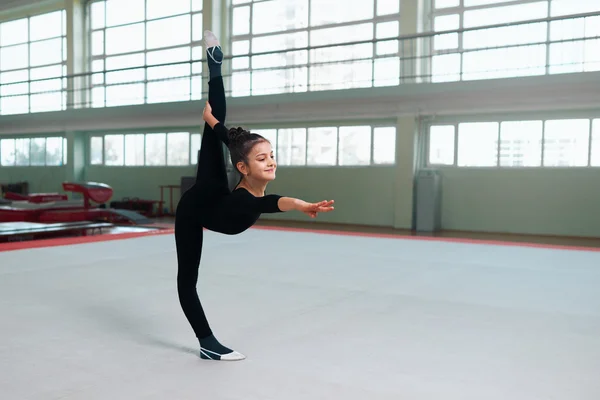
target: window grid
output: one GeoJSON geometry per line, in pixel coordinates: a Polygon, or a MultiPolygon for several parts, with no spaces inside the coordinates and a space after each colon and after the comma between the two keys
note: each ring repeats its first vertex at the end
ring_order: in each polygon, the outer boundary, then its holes
{"type": "Polygon", "coordinates": [[[33,15],[0,23],[0,89],[0,115],[4,115],[65,110],[67,105],[67,81],[65,77],[67,73],[66,10],[58,10],[48,13],[33,15]],[[23,54],[19,55],[9,54],[13,51],[17,51],[24,46],[27,48],[26,53],[27,62],[20,66],[23,54]],[[60,22],[59,33],[51,30],[56,30],[55,25],[47,26],[50,22],[42,19],[58,18],[60,22]],[[55,49],[44,54],[52,42],[60,42],[60,50],[55,49]],[[15,31],[14,27],[20,23],[24,24],[15,31]],[[59,54],[60,61],[56,60],[57,50],[59,54]],[[36,33],[32,41],[32,31],[36,33]],[[19,28],[25,28],[24,32],[19,28]],[[24,40],[14,39],[16,37],[24,40]]]}
{"type": "MultiPolygon", "coordinates": [[[[382,165],[390,165],[395,164],[395,155],[396,139],[395,135],[396,127],[387,125],[327,125],[308,127],[290,127],[274,129],[263,129],[255,128],[250,130],[261,135],[270,140],[278,167],[352,167],[382,165]],[[321,161],[310,162],[310,154],[317,152],[314,158],[325,157],[321,154],[317,154],[319,150],[324,144],[316,143],[313,139],[321,137],[329,130],[335,132],[335,156],[333,162],[321,161]],[[293,155],[288,155],[284,147],[288,143],[282,143],[281,137],[290,131],[302,132],[304,139],[300,150],[302,157],[301,163],[291,161],[293,155]],[[369,130],[368,139],[369,145],[366,149],[359,146],[350,146],[346,149],[340,143],[340,131],[351,130],[369,130]],[[376,147],[376,137],[380,129],[393,130],[393,138],[386,142],[380,151],[376,147]],[[353,154],[357,154],[361,151],[365,152],[367,160],[363,157],[356,157],[351,161],[342,164],[339,160],[353,154]],[[383,149],[392,150],[390,154],[386,154],[383,149]],[[377,161],[379,159],[384,161],[377,161]]],[[[294,148],[299,149],[297,144],[287,149],[292,153],[294,148]]],[[[361,138],[361,133],[357,132],[356,138],[361,138]]]]}
{"type": "MultiPolygon", "coordinates": [[[[497,123],[496,155],[494,165],[474,165],[462,166],[459,151],[461,137],[460,131],[461,122],[449,123],[431,124],[427,126],[426,144],[426,165],[433,167],[479,168],[528,168],[575,168],[600,167],[600,163],[594,161],[600,159],[600,118],[575,118],[571,119],[541,119],[509,120],[489,120],[484,123],[497,123]],[[539,153],[534,154],[539,161],[532,165],[501,165],[501,152],[503,139],[502,132],[502,124],[511,122],[534,123],[540,123],[540,140],[539,153]],[[577,149],[573,129],[562,129],[563,133],[553,140],[547,137],[547,125],[560,122],[578,124],[587,123],[585,131],[587,144],[585,161],[573,154],[577,149]],[[442,127],[452,127],[453,145],[444,146],[433,137],[431,133],[442,127]],[[569,158],[563,158],[557,161],[558,165],[549,165],[548,153],[558,141],[557,147],[560,154],[571,153],[569,158]],[[452,162],[437,161],[432,156],[432,150],[438,148],[445,150],[445,157],[453,157],[452,162]]],[[[523,150],[527,148],[527,141],[525,137],[522,141],[515,140],[523,150]]],[[[534,157],[533,153],[519,154],[525,157],[534,157]]],[[[473,152],[482,151],[479,146],[473,152]]],[[[510,157],[518,158],[513,153],[510,157]]],[[[581,135],[583,131],[578,131],[581,135]]]]}
{"type": "Polygon", "coordinates": [[[51,136],[47,137],[36,137],[6,138],[0,139],[0,167],[59,167],[67,165],[67,154],[68,150],[67,139],[61,136],[51,136]],[[35,147],[35,143],[40,141],[44,141],[43,150],[35,147]],[[32,162],[32,158],[37,159],[41,159],[44,161],[32,162]]]}
{"type": "MultiPolygon", "coordinates": [[[[593,42],[600,38],[598,32],[592,32],[592,26],[597,26],[600,17],[587,17],[583,18],[523,25],[515,27],[484,29],[473,32],[453,33],[436,35],[431,38],[431,81],[438,82],[502,78],[600,70],[600,60],[591,49],[593,42]],[[584,33],[577,35],[568,24],[582,21],[584,33]],[[469,38],[472,43],[470,47],[465,45],[465,38],[469,38]],[[541,28],[536,35],[535,24],[541,28]]],[[[496,25],[513,22],[600,11],[600,2],[575,3],[568,0],[521,0],[472,3],[463,0],[454,2],[450,7],[439,0],[431,0],[433,31],[442,31],[496,25]],[[466,26],[464,17],[479,12],[478,20],[484,20],[486,9],[495,15],[491,20],[466,26]],[[456,26],[435,27],[437,21],[448,20],[452,17],[456,17],[456,26]],[[501,10],[512,10],[509,14],[502,19],[501,10]]]]}
{"type": "Polygon", "coordinates": [[[144,18],[128,22],[116,23],[109,22],[108,3],[114,3],[119,0],[94,0],[88,4],[90,19],[89,39],[90,43],[88,55],[93,72],[99,72],[92,76],[89,84],[91,100],[89,107],[102,107],[163,102],[198,100],[203,96],[201,84],[203,49],[202,34],[202,0],[176,0],[172,2],[163,2],[168,8],[170,3],[175,7],[184,5],[186,11],[170,13],[156,17],[148,17],[149,4],[158,5],[157,0],[140,0],[144,5],[144,18]],[[115,51],[107,47],[107,34],[119,29],[135,27],[143,24],[143,49],[123,50],[115,51]],[[189,38],[184,41],[176,42],[177,37],[168,35],[177,31],[164,28],[149,28],[149,24],[171,22],[187,16],[186,26],[177,25],[177,29],[189,29],[189,38]],[[155,31],[164,33],[159,40],[149,47],[149,33],[155,31]],[[149,54],[154,55],[163,52],[159,60],[149,61],[149,54]],[[107,67],[107,60],[121,65],[114,67],[107,67]],[[139,61],[125,61],[129,56],[132,60],[134,56],[141,56],[139,61]],[[166,39],[176,40],[170,43],[159,42],[166,39]],[[94,19],[94,11],[101,14],[99,18],[94,19]],[[177,50],[189,50],[176,54],[177,50]],[[120,70],[111,73],[110,70],[120,70]],[[97,48],[100,41],[101,47],[97,48]]]}
{"type": "MultiPolygon", "coordinates": [[[[346,15],[346,20],[340,15],[334,20],[316,21],[314,0],[255,0],[241,3],[236,1],[230,8],[229,15],[231,21],[230,46],[233,55],[232,66],[232,96],[246,96],[379,86],[398,85],[400,77],[400,45],[398,41],[400,17],[399,0],[396,9],[384,10],[384,6],[391,3],[384,0],[374,0],[362,2],[372,6],[371,15],[364,17],[346,15]],[[273,8],[287,6],[286,13],[295,15],[274,16],[270,18],[289,19],[287,26],[276,27],[265,32],[257,32],[257,27],[264,25],[265,21],[256,21],[256,7],[269,3],[273,8]],[[379,53],[380,44],[352,45],[344,44],[356,41],[376,39],[378,26],[386,22],[396,22],[396,31],[387,42],[390,48],[379,53]],[[328,29],[358,28],[371,25],[371,30],[348,41],[343,33],[339,38],[315,41],[315,35],[328,29]],[[256,41],[268,38],[283,39],[283,45],[270,43],[263,49],[256,47],[256,41]],[[276,61],[263,66],[257,65],[262,58],[276,61]],[[310,46],[323,46],[318,49],[292,51],[310,46]],[[307,9],[300,16],[296,15],[303,6],[307,9]],[[236,32],[237,26],[248,27],[240,32],[236,32]],[[274,51],[279,54],[254,55],[274,51]],[[336,50],[343,50],[346,54],[340,56],[336,50]],[[236,51],[237,44],[242,48],[236,51]],[[383,67],[387,67],[387,71],[382,71],[383,67]],[[380,5],[383,11],[378,12],[380,5]],[[280,65],[272,65],[279,61],[280,65]]],[[[320,0],[317,10],[327,8],[325,4],[320,0]]]]}
{"type": "Polygon", "coordinates": [[[196,165],[197,157],[197,153],[201,140],[201,134],[196,132],[184,131],[175,132],[122,133],[114,133],[99,135],[92,135],[88,143],[90,154],[89,165],[95,166],[118,167],[186,167],[192,165],[196,165]],[[127,141],[129,138],[133,138],[139,135],[143,135],[143,145],[141,149],[135,148],[130,152],[141,151],[142,155],[142,162],[133,164],[126,162],[131,157],[136,158],[129,152],[127,141]],[[165,136],[156,153],[150,146],[148,136],[153,137],[165,136]],[[179,146],[183,145],[184,149],[178,147],[176,142],[174,146],[169,145],[171,137],[175,137],[176,135],[187,136],[186,142],[178,142],[179,146]],[[109,149],[115,151],[116,154],[111,161],[110,154],[107,155],[109,149]],[[162,155],[157,160],[156,155],[162,153],[162,155]],[[117,148],[112,148],[113,145],[117,145],[117,148]],[[153,152],[155,156],[150,156],[153,152]],[[168,161],[173,159],[178,161],[168,161]]]}

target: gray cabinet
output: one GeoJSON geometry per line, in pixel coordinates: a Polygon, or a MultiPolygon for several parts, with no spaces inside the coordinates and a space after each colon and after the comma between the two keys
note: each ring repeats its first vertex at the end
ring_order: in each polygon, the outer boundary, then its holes
{"type": "Polygon", "coordinates": [[[416,200],[415,204],[416,210],[416,230],[420,232],[438,232],[441,228],[441,177],[439,171],[430,169],[423,169],[417,172],[416,181],[416,200]]]}

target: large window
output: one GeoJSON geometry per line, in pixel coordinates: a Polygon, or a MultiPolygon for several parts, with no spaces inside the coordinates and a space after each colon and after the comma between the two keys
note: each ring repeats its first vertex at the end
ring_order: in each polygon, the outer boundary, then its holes
{"type": "Polygon", "coordinates": [[[201,99],[201,62],[187,63],[193,60],[203,59],[202,34],[202,0],[103,0],[90,3],[91,47],[90,51],[92,72],[100,72],[92,76],[92,106],[97,107],[192,100],[201,99]],[[163,65],[178,62],[182,64],[163,65]]]}
{"type": "Polygon", "coordinates": [[[252,131],[260,134],[269,140],[275,153],[278,166],[360,166],[395,163],[396,128],[392,126],[372,126],[368,125],[354,126],[333,126],[303,128],[261,129],[252,129],[252,131]]]}
{"type": "Polygon", "coordinates": [[[61,166],[67,164],[67,139],[62,137],[31,137],[27,138],[13,138],[0,140],[0,166],[4,167],[25,166],[61,166]]]}
{"type": "Polygon", "coordinates": [[[545,120],[472,122],[434,125],[429,127],[428,144],[428,165],[443,165],[465,167],[600,167],[600,119],[553,119],[545,120]]]}
{"type": "Polygon", "coordinates": [[[201,138],[200,133],[180,132],[174,132],[162,133],[153,133],[108,134],[101,136],[91,136],[90,141],[90,165],[120,166],[182,166],[195,165],[197,161],[197,153],[200,148],[201,138]]]}
{"type": "Polygon", "coordinates": [[[66,108],[66,79],[61,77],[66,74],[66,14],[64,10],[53,12],[0,23],[0,111],[1,115],[62,110],[66,108]]]}
{"type": "MultiPolygon", "coordinates": [[[[433,82],[482,79],[600,70],[600,15],[547,22],[532,23],[466,31],[462,34],[454,33],[436,35],[432,42],[432,78],[433,82]]],[[[463,6],[459,0],[431,0],[433,4],[433,31],[442,31],[490,26],[516,22],[600,11],[600,1],[593,0],[462,0],[463,6]]]]}
{"type": "Polygon", "coordinates": [[[232,59],[232,96],[242,96],[392,85],[399,85],[400,62],[398,41],[400,0],[233,0],[231,11],[232,59]],[[389,39],[378,43],[346,44],[377,39],[389,39]],[[310,52],[304,49],[309,46],[323,46],[310,52]],[[272,54],[252,55],[249,54],[276,52],[272,54]]]}

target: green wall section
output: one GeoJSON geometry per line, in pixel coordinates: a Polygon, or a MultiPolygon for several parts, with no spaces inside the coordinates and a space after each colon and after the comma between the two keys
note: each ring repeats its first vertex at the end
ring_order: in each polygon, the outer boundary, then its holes
{"type": "Polygon", "coordinates": [[[67,172],[67,166],[38,167],[0,167],[0,184],[13,183],[27,181],[29,184],[29,189],[30,193],[63,193],[62,188],[62,183],[66,180],[67,172]]]}
{"type": "Polygon", "coordinates": [[[535,169],[452,169],[442,169],[442,225],[444,229],[455,230],[550,235],[581,236],[600,237],[600,214],[597,209],[600,202],[600,170],[592,168],[535,169]]]}
{"type": "MultiPolygon", "coordinates": [[[[146,200],[160,200],[160,185],[179,185],[181,181],[181,176],[195,176],[195,166],[183,167],[120,167],[88,166],[86,170],[86,180],[103,183],[110,185],[114,191],[113,200],[120,200],[125,197],[135,197],[146,200]]],[[[164,193],[165,207],[169,207],[169,190],[164,188],[164,193]]],[[[179,190],[173,190],[173,195],[175,207],[179,198],[179,190]]]]}
{"type": "Polygon", "coordinates": [[[276,179],[268,185],[267,192],[298,198],[310,202],[315,202],[323,200],[335,200],[335,212],[321,214],[314,220],[302,213],[293,212],[264,215],[264,219],[308,221],[385,226],[391,226],[394,216],[394,167],[383,167],[345,168],[338,167],[332,168],[311,167],[303,168],[288,168],[282,167],[278,169],[276,179]]]}

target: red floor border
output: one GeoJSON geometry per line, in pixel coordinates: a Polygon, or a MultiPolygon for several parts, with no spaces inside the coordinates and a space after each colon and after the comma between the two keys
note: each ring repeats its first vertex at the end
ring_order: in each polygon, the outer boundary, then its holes
{"type": "Polygon", "coordinates": [[[22,241],[16,242],[0,243],[0,252],[38,248],[61,246],[79,244],[127,239],[134,238],[158,235],[173,234],[175,229],[160,229],[143,232],[133,232],[113,234],[103,234],[75,237],[71,237],[36,240],[22,241]]]}
{"type": "MultiPolygon", "coordinates": [[[[277,231],[310,233],[331,235],[365,237],[395,239],[473,244],[552,249],[584,251],[600,252],[600,247],[594,247],[547,244],[527,242],[518,242],[495,240],[475,239],[442,237],[420,236],[393,234],[358,232],[319,229],[297,228],[274,226],[256,225],[250,229],[277,231]]],[[[161,235],[174,234],[174,228],[167,228],[144,232],[137,232],[114,234],[105,234],[77,237],[62,238],[16,242],[0,243],[0,252],[37,248],[60,246],[107,241],[161,235]]]]}

